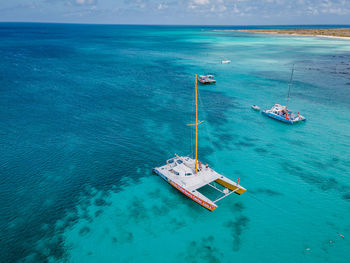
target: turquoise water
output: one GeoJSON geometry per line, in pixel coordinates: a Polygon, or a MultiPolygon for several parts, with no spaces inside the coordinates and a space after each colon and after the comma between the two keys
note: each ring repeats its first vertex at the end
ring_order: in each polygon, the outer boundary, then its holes
{"type": "Polygon", "coordinates": [[[350,160],[349,156],[350,136],[350,40],[277,36],[226,31],[213,27],[108,26],[43,24],[4,24],[0,25],[0,121],[1,125],[0,148],[0,253],[4,262],[232,262],[236,260],[247,262],[349,262],[350,230],[350,160]],[[191,154],[191,129],[185,124],[193,122],[193,95],[194,73],[216,75],[216,86],[200,86],[200,119],[206,121],[199,128],[199,159],[234,180],[240,177],[240,183],[249,190],[241,196],[230,196],[218,203],[219,207],[213,212],[209,212],[184,196],[151,172],[152,168],[161,165],[175,153],[183,155],[191,154]],[[289,126],[267,118],[249,108],[252,103],[266,109],[277,103],[285,104],[292,64],[295,64],[294,84],[291,93],[290,109],[301,112],[307,119],[304,124],[289,126]],[[232,64],[220,64],[222,59],[230,59],[232,64]]]}

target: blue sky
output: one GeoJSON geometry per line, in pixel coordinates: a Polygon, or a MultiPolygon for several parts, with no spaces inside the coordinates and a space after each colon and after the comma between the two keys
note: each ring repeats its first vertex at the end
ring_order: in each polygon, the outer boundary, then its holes
{"type": "Polygon", "coordinates": [[[224,0],[109,0],[0,0],[0,21],[58,22],[73,23],[141,24],[215,24],[238,25],[287,24],[350,24],[350,0],[224,0]]]}

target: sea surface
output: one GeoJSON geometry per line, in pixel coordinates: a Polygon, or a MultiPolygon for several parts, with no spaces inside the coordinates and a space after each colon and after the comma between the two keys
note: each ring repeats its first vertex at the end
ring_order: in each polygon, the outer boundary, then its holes
{"type": "Polygon", "coordinates": [[[283,263],[306,262],[314,263],[329,262],[346,263],[350,261],[350,40],[257,34],[229,30],[250,27],[212,27],[136,26],[0,23],[0,262],[210,262],[283,263]],[[152,168],[162,165],[176,153],[182,155],[193,154],[193,129],[186,124],[193,122],[194,73],[216,75],[217,85],[200,86],[199,119],[206,121],[199,126],[199,159],[233,180],[240,178],[240,184],[248,189],[242,196],[232,195],[220,201],[216,210],[211,213],[183,195],[152,173],[152,168]],[[295,69],[288,108],[305,116],[307,122],[291,126],[268,118],[250,108],[251,103],[268,110],[274,103],[286,104],[288,85],[293,64],[295,69]],[[220,64],[223,59],[231,60],[231,64],[220,64]]]}

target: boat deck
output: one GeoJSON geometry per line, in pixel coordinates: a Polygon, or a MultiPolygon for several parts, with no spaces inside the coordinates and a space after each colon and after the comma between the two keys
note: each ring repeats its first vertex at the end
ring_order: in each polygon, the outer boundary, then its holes
{"type": "Polygon", "coordinates": [[[183,177],[179,177],[173,170],[171,165],[168,164],[161,167],[157,168],[158,169],[170,179],[190,191],[198,189],[218,179],[223,176],[215,172],[213,169],[209,168],[203,168],[195,174],[189,175],[183,177]]]}
{"type": "Polygon", "coordinates": [[[293,123],[301,122],[306,120],[306,118],[298,113],[298,115],[293,114],[290,110],[288,110],[286,106],[283,106],[279,104],[275,104],[270,110],[265,110],[261,113],[269,117],[277,120],[283,122],[290,124],[295,124],[293,123]]]}

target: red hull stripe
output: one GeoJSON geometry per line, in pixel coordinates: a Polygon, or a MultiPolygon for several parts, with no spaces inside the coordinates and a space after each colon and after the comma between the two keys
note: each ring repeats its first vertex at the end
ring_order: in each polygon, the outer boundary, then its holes
{"type": "Polygon", "coordinates": [[[213,205],[212,205],[205,201],[197,197],[191,193],[174,182],[170,180],[170,184],[176,188],[184,194],[190,198],[206,208],[211,211],[212,211],[218,207],[213,205]]]}

